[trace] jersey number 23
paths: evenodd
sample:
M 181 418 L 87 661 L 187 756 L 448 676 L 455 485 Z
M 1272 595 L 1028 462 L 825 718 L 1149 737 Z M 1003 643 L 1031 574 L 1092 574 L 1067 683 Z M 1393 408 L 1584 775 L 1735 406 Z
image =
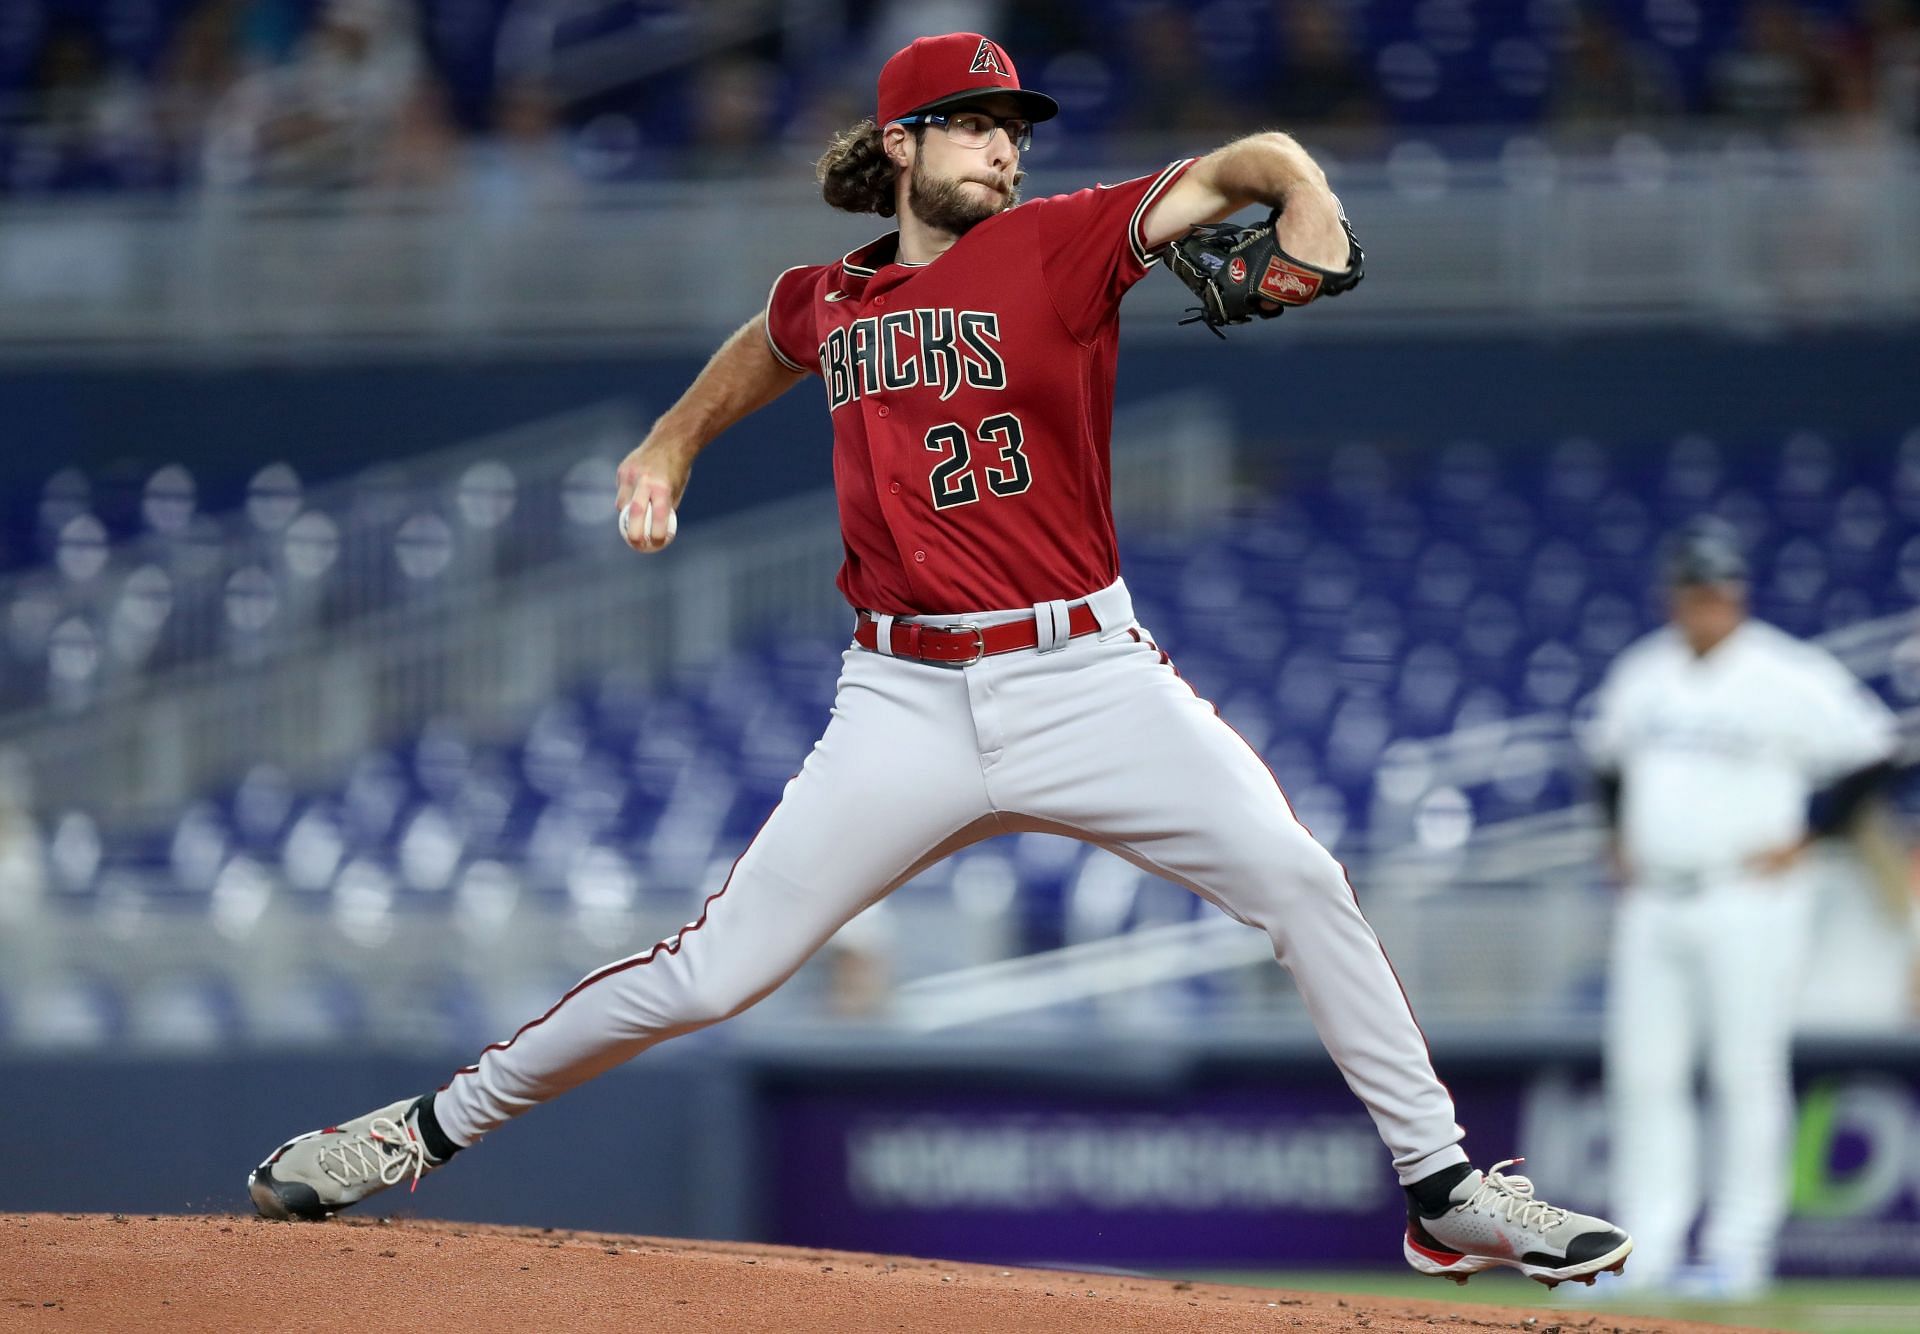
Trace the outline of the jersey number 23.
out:
M 971 468 L 972 440 L 958 423 L 945 423 L 929 430 L 924 441 L 926 448 L 943 456 L 930 473 L 930 482 L 935 508 L 943 509 L 969 504 L 980 499 L 977 474 Z M 1031 485 L 1031 468 L 1022 448 L 1025 439 L 1019 418 L 1008 412 L 984 418 L 974 433 L 980 443 L 995 450 L 994 460 L 984 467 L 988 488 L 997 496 L 1007 497 L 1024 493 Z

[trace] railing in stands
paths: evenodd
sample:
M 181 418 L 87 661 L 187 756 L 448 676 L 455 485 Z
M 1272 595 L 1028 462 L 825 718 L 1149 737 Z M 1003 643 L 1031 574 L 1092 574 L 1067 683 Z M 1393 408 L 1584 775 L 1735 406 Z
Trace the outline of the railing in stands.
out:
M 317 341 L 609 339 L 704 348 L 764 302 L 767 280 L 791 263 L 837 257 L 885 227 L 829 211 L 804 167 L 780 158 L 747 178 L 500 192 L 469 180 L 432 195 L 203 194 L 160 200 L 10 203 L 0 238 L 0 354 L 38 356 L 133 343 L 183 355 Z M 1718 129 L 1672 127 L 1571 146 L 1520 133 L 1495 156 L 1464 153 L 1441 138 L 1409 138 L 1368 159 L 1327 152 L 1331 175 L 1372 258 L 1364 299 L 1339 302 L 1286 336 L 1335 336 L 1398 324 L 1606 325 L 1627 322 L 1801 327 L 1914 317 L 1920 302 L 1920 146 L 1896 136 L 1809 132 L 1787 142 Z M 1034 162 L 1028 196 L 1126 178 L 1205 146 L 1141 140 L 1121 146 L 1110 164 L 1067 170 Z M 1158 279 L 1144 284 L 1126 307 L 1133 338 L 1174 338 L 1185 290 Z
M 178 648 L 175 666 L 130 677 L 88 698 L 34 709 L 0 722 L 0 744 L 24 755 L 42 809 L 79 806 L 112 820 L 179 803 L 257 762 L 272 761 L 296 775 L 314 775 L 439 716 L 482 731 L 505 724 L 581 678 L 618 669 L 640 677 L 713 658 L 741 637 L 783 627 L 830 635 L 848 614 L 833 581 L 843 553 L 831 495 L 820 492 L 689 529 L 658 559 L 636 559 L 620 544 L 612 518 L 613 468 L 633 434 L 627 414 L 604 408 L 425 458 L 379 489 L 383 518 L 338 574 L 354 614 L 310 614 L 236 653 L 232 615 L 210 617 Z M 1177 529 L 1225 507 L 1230 483 L 1231 435 L 1217 407 L 1202 397 L 1181 395 L 1144 403 L 1115 415 L 1114 508 L 1137 521 Z M 478 468 L 493 478 L 521 478 L 512 517 L 490 526 L 460 521 L 461 488 Z M 337 543 L 365 508 L 363 483 L 324 493 L 284 526 L 278 560 L 308 515 L 319 515 Z M 283 568 L 262 568 L 261 597 L 293 601 L 301 583 Z M 408 560 L 440 566 L 441 576 L 407 589 Z M 496 487 L 470 499 L 485 512 L 502 503 Z

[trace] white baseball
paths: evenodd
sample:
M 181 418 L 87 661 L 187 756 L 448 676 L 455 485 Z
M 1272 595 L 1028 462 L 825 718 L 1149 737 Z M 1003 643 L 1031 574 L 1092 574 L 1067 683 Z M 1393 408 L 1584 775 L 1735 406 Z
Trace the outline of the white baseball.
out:
M 653 528 L 653 501 L 648 500 L 642 513 L 641 534 L 645 546 L 651 548 L 655 543 Z M 634 541 L 631 531 L 631 521 L 634 514 L 634 506 L 631 502 L 619 515 L 619 528 L 622 539 L 632 546 Z M 677 535 L 677 511 L 669 508 L 663 541 Z

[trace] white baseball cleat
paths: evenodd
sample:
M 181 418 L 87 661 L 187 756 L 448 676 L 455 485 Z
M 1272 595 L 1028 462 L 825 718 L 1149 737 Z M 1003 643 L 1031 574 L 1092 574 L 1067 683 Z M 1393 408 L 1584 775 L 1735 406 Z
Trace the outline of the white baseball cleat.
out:
M 298 1136 L 282 1145 L 250 1174 L 247 1187 L 259 1215 L 274 1220 L 321 1220 L 373 1194 L 409 1179 L 413 1182 L 443 1163 L 429 1154 L 418 1130 L 418 1109 L 424 1098 L 409 1098 L 344 1123 Z
M 1502 1169 L 1519 1163 L 1517 1159 L 1504 1161 L 1479 1178 L 1469 1175 L 1453 1188 L 1446 1211 L 1431 1218 L 1411 1209 L 1403 1250 L 1408 1263 L 1419 1272 L 1464 1283 L 1472 1275 L 1496 1266 L 1510 1266 L 1552 1289 L 1567 1279 L 1592 1284 L 1601 1271 L 1620 1273 L 1633 1246 L 1631 1237 L 1605 1220 L 1552 1206 L 1535 1198 L 1531 1181 L 1523 1176 L 1502 1174 Z

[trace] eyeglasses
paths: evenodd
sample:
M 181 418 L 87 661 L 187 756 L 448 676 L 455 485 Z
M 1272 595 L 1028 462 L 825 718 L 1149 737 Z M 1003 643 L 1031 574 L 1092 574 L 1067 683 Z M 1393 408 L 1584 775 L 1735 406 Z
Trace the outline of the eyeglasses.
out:
M 928 113 L 898 118 L 901 124 L 928 124 L 942 128 L 956 145 L 966 148 L 982 148 L 990 142 L 996 129 L 1005 129 L 1016 151 L 1025 152 L 1030 148 L 1032 137 L 1032 121 L 1017 117 L 997 117 L 982 111 L 969 110 L 950 113 Z

